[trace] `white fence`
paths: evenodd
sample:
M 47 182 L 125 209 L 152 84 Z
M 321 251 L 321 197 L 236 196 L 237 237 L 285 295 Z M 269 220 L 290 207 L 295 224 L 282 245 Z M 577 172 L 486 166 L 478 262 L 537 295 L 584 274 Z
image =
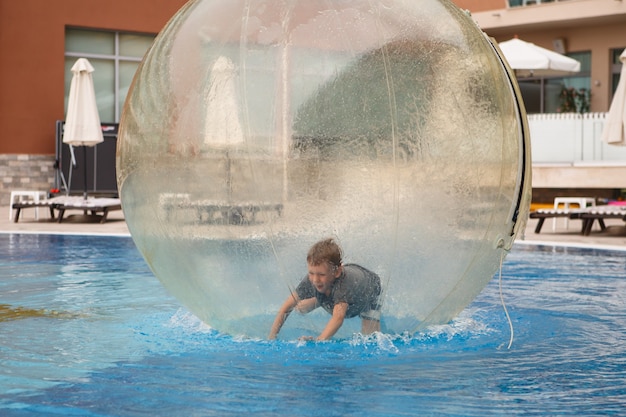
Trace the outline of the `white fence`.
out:
M 528 116 L 530 131 L 532 151 L 532 164 L 548 164 L 552 163 L 578 165 L 591 164 L 607 165 L 626 164 L 626 146 L 608 145 L 601 140 L 602 132 L 607 113 L 588 113 L 582 114 L 566 113 L 564 114 L 536 114 Z

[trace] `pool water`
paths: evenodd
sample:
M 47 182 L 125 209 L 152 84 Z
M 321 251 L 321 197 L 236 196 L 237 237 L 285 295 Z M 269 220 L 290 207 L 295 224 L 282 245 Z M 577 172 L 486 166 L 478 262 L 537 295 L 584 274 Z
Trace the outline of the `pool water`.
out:
M 435 326 L 415 335 L 379 335 L 318 343 L 310 342 L 253 340 L 222 335 L 199 322 L 163 290 L 136 250 L 130 238 L 52 235 L 0 234 L 0 416 L 357 416 L 624 415 L 626 408 L 626 258 L 623 252 L 538 246 L 516 245 L 503 264 L 502 290 L 515 332 L 512 347 L 507 349 L 511 332 L 501 303 L 497 276 L 463 313 L 449 325 Z

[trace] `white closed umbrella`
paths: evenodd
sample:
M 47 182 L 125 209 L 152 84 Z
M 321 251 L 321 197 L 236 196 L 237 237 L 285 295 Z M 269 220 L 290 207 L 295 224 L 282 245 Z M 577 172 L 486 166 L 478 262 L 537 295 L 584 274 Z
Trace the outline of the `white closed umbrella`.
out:
M 580 71 L 580 62 L 574 59 L 523 40 L 516 38 L 510 40 L 501 42 L 498 45 L 504 55 L 510 66 L 518 77 L 530 76 L 541 77 L 555 77 L 569 75 Z
M 602 134 L 602 140 L 608 144 L 615 145 L 626 146 L 626 48 L 619 57 L 622 63 L 622 67 L 620 75 L 620 79 L 611 103 L 607 118 Z
M 206 110 L 204 144 L 213 147 L 228 149 L 238 146 L 244 142 L 243 131 L 239 116 L 239 108 L 236 93 L 235 78 L 236 72 L 235 67 L 231 60 L 221 55 L 212 66 L 209 81 L 208 90 L 206 96 Z
M 94 69 L 87 59 L 83 58 L 79 58 L 71 69 L 73 75 L 70 86 L 67 114 L 63 134 L 63 143 L 70 145 L 70 149 L 72 153 L 73 162 L 75 163 L 72 146 L 78 146 L 92 147 L 104 141 L 97 105 L 92 75 Z M 86 148 L 84 153 L 84 197 L 87 198 L 87 165 Z
M 232 180 L 230 151 L 244 144 L 243 130 L 239 115 L 239 108 L 235 84 L 236 68 L 232 61 L 228 57 L 220 56 L 216 60 L 211 69 L 208 88 L 205 99 L 206 103 L 204 130 L 204 145 L 208 148 L 221 150 L 225 153 L 226 161 L 226 181 L 229 201 L 232 197 Z

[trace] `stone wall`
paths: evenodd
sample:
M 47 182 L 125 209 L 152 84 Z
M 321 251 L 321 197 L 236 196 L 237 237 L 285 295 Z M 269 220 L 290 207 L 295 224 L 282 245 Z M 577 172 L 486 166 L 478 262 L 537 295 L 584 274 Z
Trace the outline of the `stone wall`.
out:
M 10 202 L 10 196 L 12 190 L 18 190 L 49 191 L 54 185 L 55 170 L 54 165 L 55 160 L 54 155 L 3 154 L 0 154 L 0 177 L 2 181 L 0 183 L 0 206 L 8 206 Z

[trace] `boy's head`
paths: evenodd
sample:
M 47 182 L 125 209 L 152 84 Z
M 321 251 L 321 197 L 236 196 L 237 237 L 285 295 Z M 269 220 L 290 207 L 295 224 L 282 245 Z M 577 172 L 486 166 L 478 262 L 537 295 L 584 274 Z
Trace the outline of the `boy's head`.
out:
M 342 265 L 342 251 L 338 244 L 331 238 L 329 238 L 318 242 L 311 247 L 307 256 L 307 263 L 311 265 L 319 265 L 327 263 L 332 267 L 337 268 Z
M 312 246 L 307 256 L 308 272 L 308 279 L 318 292 L 330 295 L 333 286 L 336 279 L 340 277 L 343 271 L 342 262 L 342 255 L 340 247 L 331 239 L 325 239 Z

